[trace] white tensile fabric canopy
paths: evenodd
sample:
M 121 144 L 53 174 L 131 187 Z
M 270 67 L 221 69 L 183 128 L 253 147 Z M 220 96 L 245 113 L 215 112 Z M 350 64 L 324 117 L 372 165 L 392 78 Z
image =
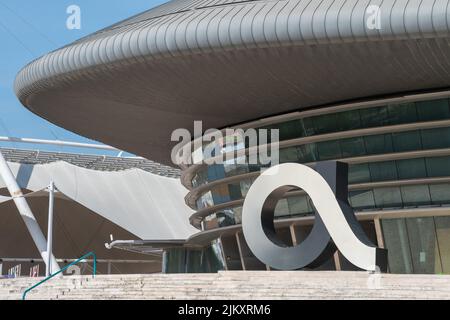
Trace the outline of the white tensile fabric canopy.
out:
M 193 212 L 184 202 L 184 197 L 187 192 L 178 179 L 163 177 L 138 169 L 131 169 L 123 171 L 97 171 L 79 167 L 59 160 L 59 162 L 32 165 L 15 163 L 8 163 L 20 187 L 31 191 L 29 197 L 43 195 L 42 191 L 53 181 L 58 191 L 66 197 L 78 203 L 140 238 L 147 240 L 159 240 L 186 239 L 191 235 L 198 231 L 189 224 L 189 217 Z M 6 196 L 0 196 L 0 203 L 11 200 L 13 198 Z M 0 176 L 0 189 L 6 187 Z

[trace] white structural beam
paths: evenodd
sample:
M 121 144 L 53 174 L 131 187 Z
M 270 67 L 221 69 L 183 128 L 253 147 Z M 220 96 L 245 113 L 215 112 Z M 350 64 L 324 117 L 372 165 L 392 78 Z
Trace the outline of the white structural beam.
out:
M 57 140 L 33 139 L 35 138 L 24 138 L 12 137 L 0 136 L 0 141 L 6 142 L 19 143 L 42 144 L 47 145 L 66 146 L 84 148 L 88 148 L 101 150 L 122 151 L 111 146 L 99 144 L 83 143 L 77 142 L 73 142 Z
M 57 146 L 68 147 L 73 147 L 89 149 L 105 150 L 110 151 L 115 151 L 119 152 L 117 157 L 123 157 L 124 151 L 118 149 L 109 145 L 99 144 L 86 143 L 74 142 L 58 140 L 52 140 L 29 138 L 20 138 L 16 137 L 0 136 L 0 142 L 22 143 L 31 144 L 53 145 Z M 143 159 L 142 157 L 134 156 L 130 156 L 132 157 L 127 156 L 126 158 L 130 158 Z
M 32 238 L 43 260 L 47 262 L 48 260 L 47 242 L 40 228 L 38 223 L 29 206 L 14 176 L 1 152 L 0 153 L 0 173 L 9 192 Z M 51 260 L 51 273 L 61 270 L 60 269 L 54 256 L 50 254 Z
M 51 181 L 48 188 L 49 197 L 48 216 L 48 220 L 47 243 L 47 253 L 48 251 L 46 266 L 46 276 L 49 276 L 52 272 L 51 273 L 52 260 L 53 252 L 52 254 L 53 240 L 53 221 L 54 201 L 54 197 L 55 187 L 53 181 Z

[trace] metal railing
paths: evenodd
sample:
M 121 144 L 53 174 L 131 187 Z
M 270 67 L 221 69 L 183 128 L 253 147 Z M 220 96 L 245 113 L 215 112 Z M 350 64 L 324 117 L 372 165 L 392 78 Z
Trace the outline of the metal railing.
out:
M 86 257 L 91 256 L 93 257 L 93 277 L 95 277 L 96 273 L 97 258 L 94 252 L 89 252 L 73 262 L 60 269 L 59 271 L 52 274 L 36 284 L 29 288 L 25 290 L 22 296 L 22 300 L 26 300 L 26 295 L 32 290 L 59 274 L 63 272 L 71 266 L 76 264 L 80 262 L 86 258 Z

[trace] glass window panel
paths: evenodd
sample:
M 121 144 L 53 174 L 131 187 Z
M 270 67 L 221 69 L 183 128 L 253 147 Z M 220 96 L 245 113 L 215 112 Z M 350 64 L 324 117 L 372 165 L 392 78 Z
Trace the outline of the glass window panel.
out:
M 408 132 L 393 133 L 392 135 L 393 143 L 395 152 L 400 152 L 417 150 L 421 150 L 422 148 L 421 138 L 420 131 L 410 131 Z
M 402 207 L 402 200 L 401 195 L 400 188 L 396 187 L 391 187 L 387 188 L 382 188 L 374 189 L 374 191 L 375 203 L 378 208 L 385 208 Z
M 213 197 L 211 191 L 209 191 L 207 192 L 197 199 L 196 204 L 197 204 L 197 208 L 200 209 L 213 206 L 214 204 Z
M 222 211 L 216 213 L 217 218 L 219 227 L 223 227 L 233 225 L 235 224 L 234 215 L 233 211 L 229 209 L 226 209 Z
M 244 198 L 246 196 L 248 191 L 252 184 L 254 180 L 255 179 L 245 179 L 240 181 L 240 188 L 241 194 Z
M 359 210 L 373 208 L 375 207 L 375 202 L 373 192 L 372 190 L 366 190 L 362 191 L 353 191 L 349 192 L 349 199 L 353 208 L 356 209 L 361 209 Z
M 279 123 L 258 128 L 258 130 L 261 129 L 265 129 L 269 135 L 269 140 L 270 138 L 270 131 L 273 129 L 278 129 L 279 131 L 279 139 L 280 141 L 292 139 L 301 137 L 305 136 L 301 120 L 295 119 L 297 120 L 286 121 L 288 122 Z M 246 141 L 246 145 L 248 146 L 248 141 Z
M 212 181 L 225 178 L 225 170 L 223 165 L 221 164 L 213 164 L 207 167 L 207 177 L 208 181 Z
M 291 139 L 298 138 L 303 136 L 303 131 L 299 120 L 293 120 L 281 124 L 274 127 L 279 129 L 279 137 L 280 141 Z
M 186 250 L 186 264 L 187 272 L 190 273 L 198 273 L 203 271 L 202 269 L 202 265 L 203 255 L 201 250 L 196 250 L 188 249 L 190 250 Z
M 426 158 L 426 163 L 428 176 L 431 177 L 439 177 L 450 176 L 450 157 L 435 157 L 431 158 Z
M 296 147 L 290 147 L 288 148 L 280 149 L 279 151 L 280 163 L 294 162 L 298 162 L 299 158 L 298 152 Z
M 407 229 L 405 219 L 383 219 L 381 220 L 383 236 L 386 248 L 388 249 L 388 264 L 390 273 L 399 274 L 409 274 L 413 273 L 412 261 Z
M 207 169 L 200 169 L 194 177 L 192 181 L 192 185 L 195 187 L 197 187 L 203 184 L 208 182 L 207 173 Z
M 404 206 L 417 206 L 431 204 L 431 199 L 429 189 L 427 185 L 418 185 L 414 186 L 402 186 L 401 189 L 403 202 Z
M 249 172 L 256 172 L 261 170 L 261 165 L 257 164 L 249 164 L 248 167 Z
M 339 130 L 339 125 L 338 123 L 336 114 L 325 114 L 327 115 L 316 116 L 312 118 L 313 120 L 315 130 L 315 134 L 321 134 L 340 131 Z
M 371 181 L 375 182 L 378 181 L 383 181 L 396 180 L 398 176 L 397 175 L 397 170 L 396 165 L 394 161 L 388 161 L 384 162 L 378 162 L 370 163 L 369 166 Z
M 424 101 L 420 102 L 416 102 L 416 106 L 418 114 L 419 121 L 424 121 L 437 120 L 448 119 L 450 116 L 448 101 L 447 99 L 439 99 L 441 100 Z
M 342 153 L 341 153 L 339 141 L 335 140 L 336 141 L 328 141 L 317 143 L 317 147 L 319 155 L 320 160 L 338 159 L 342 157 Z
M 237 200 L 242 198 L 241 187 L 240 183 L 234 183 L 228 185 L 230 199 L 233 200 Z
M 450 217 L 446 216 L 447 217 L 436 217 L 434 218 L 436 229 L 436 234 L 438 242 L 439 250 L 442 266 L 442 272 L 446 274 L 450 274 Z
M 364 138 L 367 154 L 376 154 L 389 153 L 393 152 L 393 149 L 392 138 L 390 134 L 385 134 L 381 135 L 378 135 L 362 137 Z
M 287 198 L 289 210 L 290 215 L 296 215 L 310 213 L 310 208 L 308 205 L 308 197 L 306 196 L 295 196 L 293 197 L 289 197 Z
M 400 160 L 396 161 L 399 179 L 406 179 L 423 178 L 427 177 L 427 175 L 425 163 L 425 159 L 421 158 L 413 159 Z
M 221 185 L 212 189 L 212 194 L 214 202 L 215 205 L 222 203 L 230 201 L 230 196 L 229 192 L 228 187 L 227 185 Z
M 421 274 L 434 274 L 442 272 L 441 263 L 436 238 L 434 222 L 433 218 L 408 218 L 406 220 L 411 251 L 414 273 Z
M 300 125 L 303 132 L 304 136 L 310 136 L 316 134 L 313 121 L 312 118 L 304 118 L 299 120 L 300 121 Z
M 433 149 L 446 148 L 450 147 L 450 128 L 438 128 L 434 129 L 422 130 L 421 135 L 422 133 L 422 141 L 424 149 Z
M 366 182 L 370 182 L 371 181 L 370 176 L 369 165 L 367 163 L 363 164 L 349 165 L 348 180 L 350 185 L 351 184 Z
M 364 141 L 362 137 L 358 137 L 356 138 L 344 139 L 340 141 L 341 149 L 342 153 L 342 157 L 352 157 L 361 156 L 366 154 Z
M 364 109 L 360 109 L 361 126 L 364 127 L 375 127 L 387 125 L 389 120 L 388 109 L 385 105 L 381 107 L 376 107 Z
M 234 160 L 233 158 L 232 160 L 228 160 L 224 161 L 223 166 L 222 164 L 223 168 L 226 177 L 232 176 L 234 172 L 236 172 L 237 165 Z
M 318 159 L 316 144 L 309 144 L 307 145 L 302 145 L 298 147 L 298 150 L 300 163 L 304 163 L 317 161 Z
M 229 170 L 226 169 L 228 169 L 226 164 L 224 164 L 225 169 L 227 178 L 228 177 L 231 176 L 239 175 L 240 174 L 244 174 L 249 172 L 249 168 L 247 164 L 236 164 L 229 168 Z M 241 161 L 241 157 L 240 159 L 239 157 L 239 161 Z M 243 158 L 242 160 L 245 161 Z
M 275 208 L 274 216 L 277 217 L 285 216 L 289 215 L 289 210 L 288 203 L 287 199 L 280 199 L 277 204 Z
M 166 249 L 164 252 L 164 261 L 163 266 L 165 274 L 166 273 L 182 273 L 186 272 L 186 268 L 185 263 L 186 255 L 185 257 L 186 252 L 184 248 L 169 248 L 171 249 Z
M 361 128 L 361 121 L 359 113 L 359 110 L 352 110 L 348 111 L 337 113 L 337 123 L 339 126 L 339 131 L 344 131 L 357 129 Z
M 388 105 L 389 121 L 391 125 L 417 122 L 417 116 L 416 107 L 414 103 L 403 103 L 401 104 L 394 104 Z
M 432 203 L 433 204 L 439 205 L 446 204 L 450 204 L 450 184 L 438 184 L 434 185 L 429 185 Z

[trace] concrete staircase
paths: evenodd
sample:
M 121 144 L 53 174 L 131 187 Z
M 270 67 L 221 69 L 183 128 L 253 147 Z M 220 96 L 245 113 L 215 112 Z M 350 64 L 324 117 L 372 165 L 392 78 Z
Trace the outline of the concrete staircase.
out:
M 325 272 L 291 271 L 287 272 L 275 271 L 225 271 L 214 274 L 162 274 L 140 275 L 101 275 L 94 278 L 86 276 L 69 276 L 53 279 L 30 292 L 26 299 L 104 299 L 108 300 L 115 299 L 321 299 L 450 299 L 450 275 L 407 275 L 379 274 L 371 275 L 366 272 Z M 0 279 L 0 299 L 20 299 L 24 290 L 40 280 L 39 278 Z

